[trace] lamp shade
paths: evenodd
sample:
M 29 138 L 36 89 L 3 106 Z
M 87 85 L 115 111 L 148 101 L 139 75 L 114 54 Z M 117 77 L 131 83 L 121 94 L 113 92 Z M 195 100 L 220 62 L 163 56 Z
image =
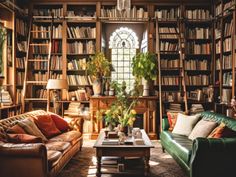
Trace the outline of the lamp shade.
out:
M 63 79 L 49 79 L 47 84 L 46 89 L 52 89 L 57 90 L 64 89 L 68 89 L 68 85 L 67 80 Z

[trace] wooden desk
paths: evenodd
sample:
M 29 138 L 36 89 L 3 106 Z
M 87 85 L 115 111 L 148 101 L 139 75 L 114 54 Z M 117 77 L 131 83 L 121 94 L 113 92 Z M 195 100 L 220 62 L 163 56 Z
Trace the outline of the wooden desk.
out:
M 156 124 L 157 110 L 156 112 L 158 98 L 156 97 L 150 96 L 152 97 L 140 97 L 137 104 L 134 109 L 136 110 L 137 114 L 139 114 L 143 115 L 143 127 L 139 127 L 139 128 L 144 129 L 147 133 L 150 139 L 157 139 L 157 129 Z M 95 139 L 97 138 L 100 131 L 104 126 L 102 121 L 97 119 L 96 117 L 96 113 L 97 111 L 102 109 L 104 110 L 109 109 L 109 108 L 114 101 L 116 101 L 116 97 L 108 96 L 103 96 L 99 97 L 91 97 L 90 100 L 90 108 L 92 127 L 92 132 L 91 139 Z

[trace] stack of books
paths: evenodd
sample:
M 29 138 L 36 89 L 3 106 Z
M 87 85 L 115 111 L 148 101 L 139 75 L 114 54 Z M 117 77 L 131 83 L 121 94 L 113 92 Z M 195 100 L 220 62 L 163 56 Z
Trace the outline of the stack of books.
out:
M 177 104 L 171 103 L 169 107 L 170 108 L 165 111 L 169 112 L 183 112 L 181 109 L 181 104 Z
M 118 145 L 119 143 L 119 139 L 104 139 L 102 143 L 102 145 Z
M 196 114 L 204 111 L 204 109 L 202 105 L 203 104 L 192 104 L 192 106 L 190 110 L 190 114 Z
M 0 93 L 0 101 L 3 106 L 7 106 L 12 105 L 12 99 L 8 91 L 2 90 Z

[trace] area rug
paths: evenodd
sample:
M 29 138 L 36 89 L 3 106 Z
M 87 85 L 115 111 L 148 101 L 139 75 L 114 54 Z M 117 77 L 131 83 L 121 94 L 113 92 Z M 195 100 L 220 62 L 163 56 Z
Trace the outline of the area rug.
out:
M 77 153 L 70 161 L 61 172 L 58 177 L 95 177 L 96 175 L 96 165 L 95 148 L 94 150 L 93 145 L 96 141 L 86 140 L 83 146 L 82 151 Z M 154 146 L 156 147 L 151 150 L 150 167 L 150 177 L 187 177 L 179 166 L 172 158 L 167 152 L 163 154 L 159 141 L 152 141 Z M 115 175 L 103 174 L 102 177 L 120 177 L 120 176 L 124 177 L 133 176 L 131 175 L 123 175 L 125 174 L 119 175 Z M 133 177 L 141 177 L 144 175 L 135 175 Z

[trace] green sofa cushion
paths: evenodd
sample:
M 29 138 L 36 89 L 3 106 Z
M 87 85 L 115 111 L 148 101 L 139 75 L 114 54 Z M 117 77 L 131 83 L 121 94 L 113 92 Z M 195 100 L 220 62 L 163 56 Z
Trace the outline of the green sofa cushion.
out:
M 168 131 L 162 131 L 160 135 L 161 141 L 161 142 L 165 143 L 165 145 L 164 147 L 170 151 L 181 159 L 187 164 L 189 164 L 192 151 L 192 141 L 188 139 L 188 137 L 180 135 L 174 134 Z M 165 147 L 168 146 L 168 148 Z

